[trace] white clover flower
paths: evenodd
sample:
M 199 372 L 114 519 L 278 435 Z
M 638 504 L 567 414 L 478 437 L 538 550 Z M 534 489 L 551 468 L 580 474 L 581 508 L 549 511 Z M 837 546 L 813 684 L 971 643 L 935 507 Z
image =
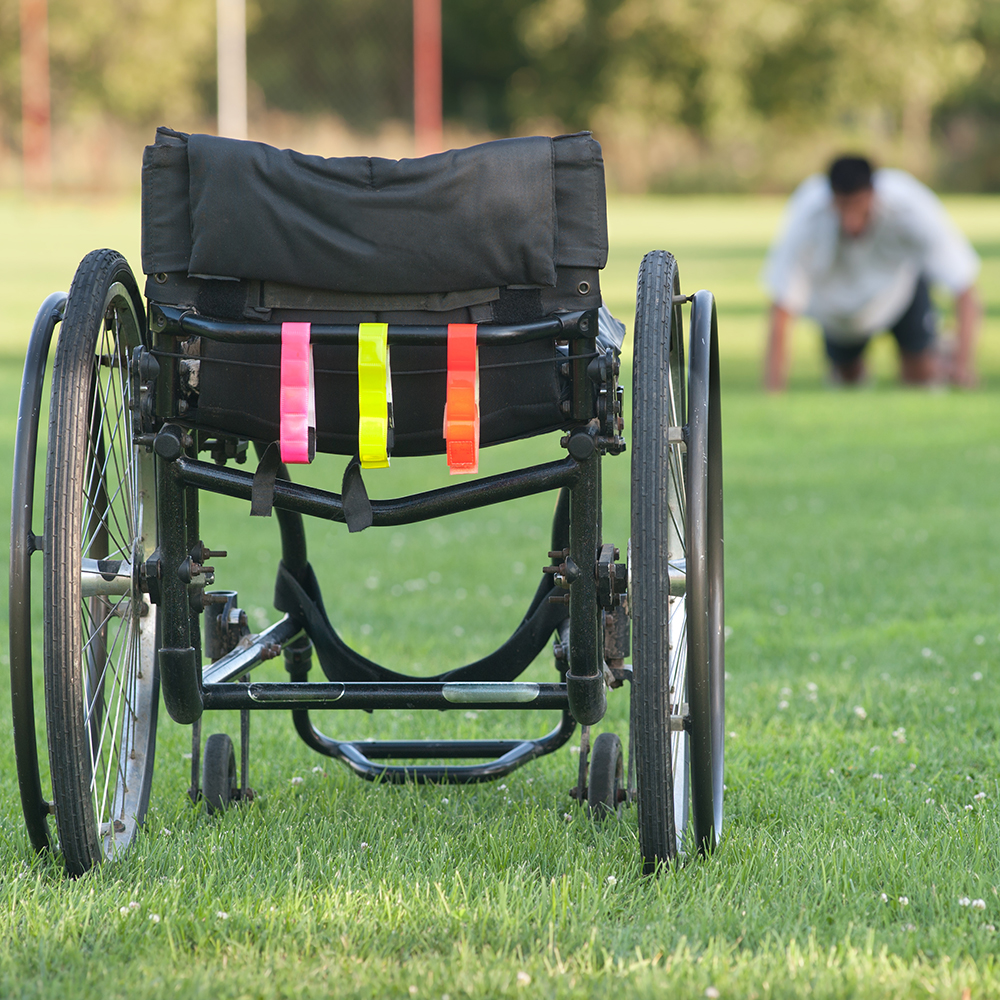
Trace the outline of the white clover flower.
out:
M 525 970 L 518 970 L 516 977 L 516 981 L 519 986 L 527 986 L 532 982 L 531 977 Z
M 985 637 L 981 634 L 975 636 L 973 641 L 977 645 L 983 645 L 985 642 Z
M 291 784 L 294 786 L 301 785 L 304 780 L 301 776 L 293 776 L 291 779 Z
M 366 851 L 367 850 L 369 846 L 367 842 L 361 842 L 360 846 L 360 850 L 362 851 Z
M 972 680 L 977 683 L 983 679 L 983 674 L 979 671 L 977 671 L 972 674 Z
M 573 746 L 569 748 L 571 754 L 580 754 L 582 749 L 578 746 Z
M 888 903 L 888 898 L 887 894 L 885 892 L 881 893 L 880 898 L 883 903 Z
M 782 697 L 788 697 L 792 694 L 792 690 L 788 687 L 782 687 L 779 692 Z
M 908 897 L 904 896 L 900 896 L 898 899 L 899 905 L 904 906 L 909 905 L 909 901 Z
M 779 710 L 786 710 L 789 706 L 789 702 L 786 700 L 779 701 L 777 706 Z
M 148 919 L 155 924 L 159 923 L 161 919 L 160 915 L 158 913 L 150 914 Z
M 925 646 L 921 651 L 921 655 L 925 658 L 930 658 L 934 656 L 933 650 Z
M 478 719 L 478 713 L 474 711 L 469 711 L 464 714 L 465 719 L 472 721 Z
M 972 811 L 974 810 L 974 806 L 970 804 L 966 804 L 964 808 L 965 808 L 966 811 Z
M 312 773 L 317 774 L 323 774 L 324 772 L 321 766 L 317 765 L 312 768 Z
M 855 706 L 853 710 L 854 713 L 859 719 L 864 720 L 867 718 L 867 713 L 865 709 L 861 706 Z
M 418 987 L 412 984 L 408 987 L 408 991 L 411 996 L 416 996 L 418 992 Z
M 133 900 L 129 904 L 129 909 L 134 910 L 138 910 L 140 907 L 140 902 Z
M 228 920 L 229 916 L 228 912 L 219 910 L 216 914 L 217 918 L 221 920 Z
M 607 884 L 613 886 L 617 884 L 617 878 L 613 875 L 609 875 L 606 880 Z
M 883 774 L 877 772 L 872 774 L 873 781 L 874 780 L 883 780 Z
M 818 685 L 814 682 L 809 682 L 806 686 L 808 691 L 813 692 L 818 691 Z
M 443 799 L 442 797 L 442 804 L 446 805 L 449 804 L 449 800 L 450 801 L 448 797 L 444 797 Z
M 705 998 L 709 998 L 709 1000 L 717 1000 L 720 996 L 720 992 L 715 986 L 710 986 L 705 989 Z
M 970 898 L 966 896 L 958 898 L 958 905 L 965 907 L 969 906 L 971 902 Z
M 163 827 L 162 834 L 165 836 L 171 836 L 173 832 L 169 829 Z
M 986 905 L 985 900 L 981 899 L 974 899 L 971 903 L 971 908 L 978 910 L 986 910 Z
M 834 777 L 836 773 L 834 768 L 830 767 L 828 771 L 828 774 Z
M 563 820 L 568 823 L 572 821 L 572 814 L 568 812 L 563 812 Z
M 119 911 L 120 915 L 125 916 L 130 915 L 130 910 L 128 906 L 120 906 Z
M 973 797 L 975 801 L 982 801 L 987 797 L 985 792 L 981 791 L 976 793 Z
M 891 735 L 898 743 L 906 743 L 906 732 L 905 727 L 899 727 L 893 731 Z

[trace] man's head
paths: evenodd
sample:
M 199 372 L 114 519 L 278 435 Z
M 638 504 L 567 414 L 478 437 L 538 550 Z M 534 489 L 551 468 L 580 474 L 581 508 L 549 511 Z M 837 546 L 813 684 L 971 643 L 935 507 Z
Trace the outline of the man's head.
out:
M 835 207 L 840 217 L 841 228 L 845 235 L 854 238 L 861 236 L 868 227 L 871 220 L 874 197 L 872 178 L 872 165 L 866 158 L 858 156 L 841 156 L 831 164 L 828 174 L 833 195 Z

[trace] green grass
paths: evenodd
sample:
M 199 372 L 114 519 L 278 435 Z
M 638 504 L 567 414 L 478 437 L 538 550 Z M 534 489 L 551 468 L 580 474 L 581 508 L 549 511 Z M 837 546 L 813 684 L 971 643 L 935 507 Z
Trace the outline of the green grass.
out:
M 128 858 L 73 883 L 52 859 L 32 856 L 21 822 L 9 730 L 9 695 L 0 686 L 0 995 L 77 997 L 475 997 L 702 996 L 712 986 L 722 997 L 1000 995 L 999 781 L 1000 585 L 1000 405 L 1000 199 L 963 199 L 949 203 L 982 251 L 988 315 L 979 392 L 921 393 L 895 389 L 891 351 L 879 344 L 875 387 L 855 394 L 824 391 L 814 333 L 803 324 L 796 337 L 792 392 L 770 399 L 757 391 L 763 300 L 755 279 L 781 205 L 765 199 L 618 200 L 611 205 L 612 256 L 604 292 L 617 313 L 628 315 L 638 259 L 653 245 L 676 250 L 686 288 L 710 286 L 719 297 L 723 342 L 727 522 L 727 786 L 725 839 L 716 854 L 654 879 L 639 875 L 634 812 L 597 830 L 570 804 L 577 757 L 565 750 L 518 771 L 501 784 L 467 788 L 373 788 L 306 750 L 284 715 L 255 715 L 252 782 L 260 794 L 254 805 L 211 820 L 186 801 L 188 731 L 162 721 L 149 826 Z M 551 498 L 542 497 L 431 523 L 353 536 L 324 523 L 310 525 L 311 554 L 336 624 L 361 650 L 400 668 L 429 673 L 470 659 L 502 641 L 531 595 L 546 548 Z M 36 305 L 53 288 L 68 286 L 75 260 L 94 245 L 118 245 L 136 262 L 136 204 L 31 204 L 0 199 L 3 310 L 0 315 L 0 470 L 9 470 L 23 340 Z M 245 505 L 210 500 L 204 516 L 204 539 L 232 554 L 219 564 L 218 585 L 237 589 L 254 622 L 268 613 L 275 560 L 275 525 L 248 520 Z M 321 727 L 337 736 L 537 733 L 548 723 L 529 714 L 322 716 Z M 441 460 L 411 460 L 368 478 L 373 495 L 386 495 L 444 483 Z M 607 461 L 608 539 L 627 537 L 627 458 Z M 551 439 L 485 452 L 485 473 L 552 456 Z M 626 735 L 626 698 L 618 694 L 602 727 Z M 343 464 L 335 458 L 309 470 L 312 482 L 338 481 Z M 207 718 L 206 731 L 239 732 L 236 717 Z M 544 657 L 533 676 L 553 675 Z

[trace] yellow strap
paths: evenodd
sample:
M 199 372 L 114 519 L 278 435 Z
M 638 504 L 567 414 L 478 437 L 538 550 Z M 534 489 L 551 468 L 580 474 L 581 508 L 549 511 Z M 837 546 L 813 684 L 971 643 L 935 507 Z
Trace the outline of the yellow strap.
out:
M 388 323 L 363 323 L 359 325 L 358 344 L 359 406 L 359 456 L 362 469 L 389 467 L 387 447 L 391 402 L 391 387 L 387 339 Z

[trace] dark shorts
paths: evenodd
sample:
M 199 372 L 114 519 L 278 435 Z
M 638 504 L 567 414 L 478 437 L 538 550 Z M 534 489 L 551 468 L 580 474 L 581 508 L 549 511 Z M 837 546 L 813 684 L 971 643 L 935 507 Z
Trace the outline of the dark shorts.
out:
M 902 354 L 919 355 L 934 345 L 937 333 L 937 315 L 930 298 L 928 281 L 922 277 L 918 282 L 911 303 L 890 331 L 896 340 Z M 850 364 L 858 360 L 868 344 L 870 336 L 853 342 L 834 339 L 824 330 L 824 344 L 827 357 L 835 365 L 841 366 Z

